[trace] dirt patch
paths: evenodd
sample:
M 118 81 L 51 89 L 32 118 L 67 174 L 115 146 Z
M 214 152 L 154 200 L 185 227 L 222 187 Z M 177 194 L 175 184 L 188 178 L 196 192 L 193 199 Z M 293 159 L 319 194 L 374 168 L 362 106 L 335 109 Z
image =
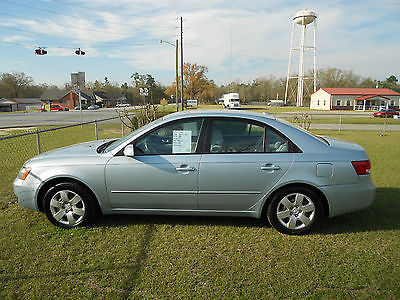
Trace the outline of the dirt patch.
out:
M 13 131 L 23 131 L 25 132 L 30 131 L 36 129 L 36 127 L 24 127 L 18 128 L 20 127 L 17 127 L 13 128 L 8 128 L 0 129 L 0 135 L 9 135 L 13 133 L 15 132 Z

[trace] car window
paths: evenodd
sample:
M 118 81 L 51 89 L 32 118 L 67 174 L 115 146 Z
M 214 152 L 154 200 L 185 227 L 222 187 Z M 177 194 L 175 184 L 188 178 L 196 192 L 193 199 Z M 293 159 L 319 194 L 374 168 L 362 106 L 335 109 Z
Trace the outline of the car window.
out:
M 281 135 L 275 130 L 271 128 L 268 128 L 266 135 L 265 151 L 269 153 L 274 153 L 278 152 L 282 153 L 289 152 L 289 140 L 284 137 Z
M 210 145 L 209 152 L 214 153 L 233 153 L 237 152 L 242 153 L 263 152 L 265 127 L 243 120 L 212 120 L 211 130 Z
M 196 153 L 202 122 L 202 119 L 190 119 L 192 120 L 187 120 L 170 123 L 155 130 L 144 137 L 137 140 L 135 146 L 135 154 L 140 155 L 159 155 Z

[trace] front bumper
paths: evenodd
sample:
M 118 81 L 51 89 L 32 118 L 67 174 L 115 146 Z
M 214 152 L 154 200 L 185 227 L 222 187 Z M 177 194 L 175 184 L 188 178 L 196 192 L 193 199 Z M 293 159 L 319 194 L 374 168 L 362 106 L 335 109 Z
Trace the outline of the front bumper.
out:
M 14 193 L 18 199 L 18 203 L 24 207 L 34 210 L 39 210 L 36 199 L 36 196 L 39 189 L 40 181 L 34 178 L 33 174 L 29 174 L 27 178 L 24 180 L 17 178 L 14 181 L 13 185 L 14 189 Z

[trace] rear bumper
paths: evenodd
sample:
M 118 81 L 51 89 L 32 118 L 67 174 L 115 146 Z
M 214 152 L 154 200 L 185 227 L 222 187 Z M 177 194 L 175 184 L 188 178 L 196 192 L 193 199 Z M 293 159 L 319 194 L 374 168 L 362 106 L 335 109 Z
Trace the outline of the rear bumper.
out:
M 335 216 L 364 209 L 371 205 L 374 201 L 376 189 L 375 185 L 370 181 L 370 176 L 360 176 L 360 182 L 357 184 L 343 185 L 339 185 L 327 186 L 321 187 L 321 189 L 327 197 L 329 206 L 329 217 Z

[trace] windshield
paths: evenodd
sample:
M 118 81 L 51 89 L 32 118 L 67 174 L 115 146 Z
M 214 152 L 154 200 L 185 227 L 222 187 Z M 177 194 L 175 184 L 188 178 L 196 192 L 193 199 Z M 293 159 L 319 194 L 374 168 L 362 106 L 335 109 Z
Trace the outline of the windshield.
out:
M 162 119 L 158 119 L 144 126 L 137 129 L 128 135 L 124 137 L 117 140 L 116 140 L 105 149 L 104 152 L 105 153 L 109 152 L 115 149 L 122 144 L 133 137 L 135 135 L 141 132 L 146 130 L 149 126 L 150 127 L 156 123 L 157 123 Z

